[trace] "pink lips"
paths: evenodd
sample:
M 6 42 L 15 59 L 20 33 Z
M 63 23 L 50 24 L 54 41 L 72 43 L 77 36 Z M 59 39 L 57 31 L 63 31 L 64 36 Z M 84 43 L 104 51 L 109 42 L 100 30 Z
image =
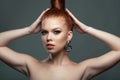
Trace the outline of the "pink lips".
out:
M 46 45 L 47 49 L 53 49 L 54 47 L 54 45 L 52 44 L 48 44 Z

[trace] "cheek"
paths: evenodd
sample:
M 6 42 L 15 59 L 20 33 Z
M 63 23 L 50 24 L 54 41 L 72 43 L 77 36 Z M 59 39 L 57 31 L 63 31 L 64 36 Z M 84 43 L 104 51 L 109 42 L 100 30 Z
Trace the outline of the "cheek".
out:
M 67 41 L 67 36 L 64 35 L 66 34 L 58 36 L 55 38 L 55 42 L 59 47 L 61 47 L 59 46 L 64 47 Z
M 58 43 L 62 43 L 66 41 L 66 37 L 62 36 L 60 39 L 60 37 L 56 37 L 56 42 Z
M 52 35 L 51 40 L 52 38 L 52 43 L 54 43 L 55 44 L 57 49 L 61 49 L 65 47 L 67 40 L 67 35 L 64 33 L 63 33 L 59 35 Z M 47 37 L 46 36 L 42 36 L 41 34 L 41 39 L 44 47 L 47 42 Z

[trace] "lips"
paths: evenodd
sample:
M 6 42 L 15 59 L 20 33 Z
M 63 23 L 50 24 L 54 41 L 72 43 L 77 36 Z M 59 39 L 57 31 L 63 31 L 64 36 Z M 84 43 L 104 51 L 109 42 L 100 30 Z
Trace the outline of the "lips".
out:
M 46 45 L 47 49 L 53 49 L 54 47 L 54 45 L 52 44 L 48 44 Z

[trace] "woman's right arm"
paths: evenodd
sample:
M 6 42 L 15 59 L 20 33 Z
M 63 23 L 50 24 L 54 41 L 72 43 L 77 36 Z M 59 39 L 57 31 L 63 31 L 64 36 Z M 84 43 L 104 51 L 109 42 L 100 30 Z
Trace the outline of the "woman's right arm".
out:
M 17 52 L 7 47 L 9 44 L 10 43 L 15 40 L 20 38 L 34 33 L 35 32 L 36 32 L 35 26 L 37 28 L 37 26 L 34 25 L 34 27 L 32 24 L 31 26 L 19 29 L 11 30 L 3 32 L 0 33 L 0 60 L 7 64 L 7 65 L 20 72 L 26 75 L 29 75 L 28 71 L 29 72 L 27 68 L 28 68 L 28 63 L 35 61 L 38 61 L 32 57 L 22 53 Z M 38 28 L 39 27 L 41 26 L 38 26 Z M 38 29 L 37 30 L 38 32 Z
M 0 33 L 0 60 L 2 61 L 13 68 L 25 74 L 27 74 L 26 63 L 28 56 L 24 54 L 22 54 L 11 49 L 6 46 L 11 42 L 14 41 L 14 40 L 27 35 L 31 33 L 29 33 L 29 28 L 23 28 L 21 29 L 12 30 L 3 32 Z
M 37 61 L 37 60 L 29 56 L 15 51 L 7 47 L 8 44 L 15 40 L 28 35 L 33 34 L 40 32 L 40 25 L 41 17 L 46 11 L 46 10 L 42 12 L 42 13 L 34 23 L 27 27 L 19 29 L 11 30 L 3 32 L 0 33 L 0 60 L 2 61 L 13 68 L 25 74 L 28 74 L 27 63 L 32 60 L 33 61 Z
M 27 27 L 25 28 L 19 29 L 11 30 L 3 32 L 0 33 L 0 47 L 3 47 L 8 45 L 8 44 L 16 39 L 20 38 L 29 34 L 31 34 L 29 32 L 29 28 Z

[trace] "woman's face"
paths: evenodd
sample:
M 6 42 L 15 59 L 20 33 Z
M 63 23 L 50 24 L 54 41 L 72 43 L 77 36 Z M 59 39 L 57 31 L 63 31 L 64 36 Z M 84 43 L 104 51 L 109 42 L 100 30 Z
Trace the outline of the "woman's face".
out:
M 67 24 L 66 26 L 66 22 L 64 18 L 62 17 L 51 17 L 47 18 L 42 21 L 41 34 L 42 39 L 44 46 L 48 51 L 50 53 L 54 53 L 52 54 L 57 53 L 63 51 L 65 51 L 64 48 L 68 40 L 71 40 L 72 36 L 72 31 L 69 30 Z

